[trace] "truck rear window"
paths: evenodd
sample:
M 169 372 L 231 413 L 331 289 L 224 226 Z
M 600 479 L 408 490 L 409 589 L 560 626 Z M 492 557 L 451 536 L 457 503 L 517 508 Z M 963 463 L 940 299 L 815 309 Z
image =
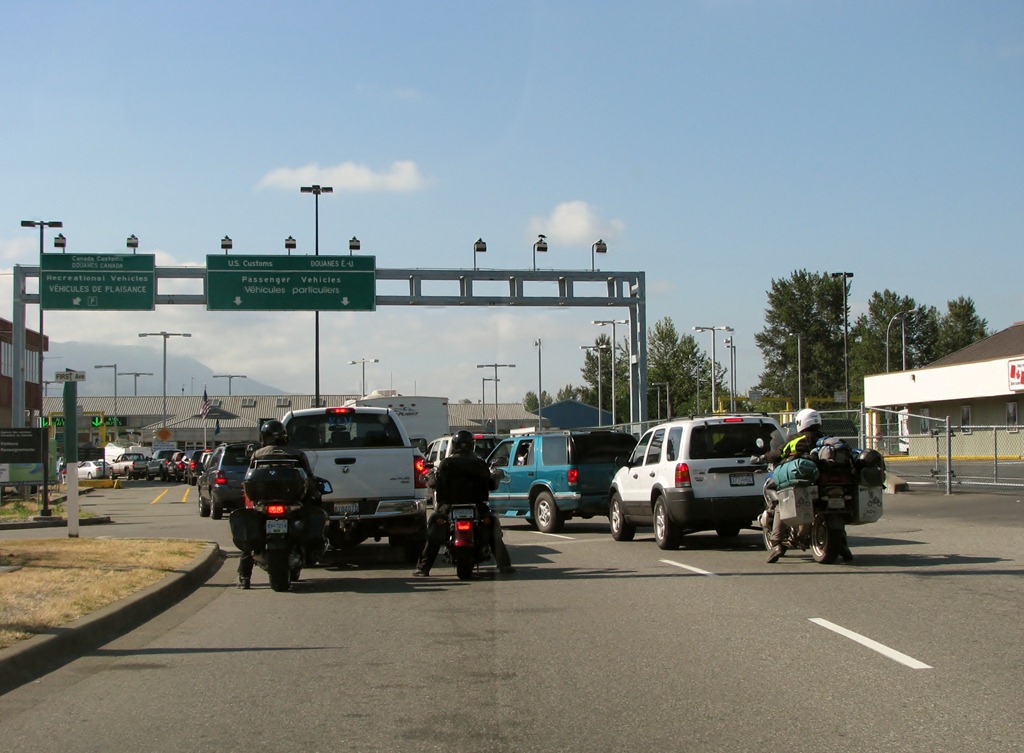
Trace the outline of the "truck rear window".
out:
M 376 414 L 345 413 L 341 414 L 295 416 L 288 422 L 289 445 L 304 450 L 386 447 L 405 447 L 400 431 L 390 415 Z

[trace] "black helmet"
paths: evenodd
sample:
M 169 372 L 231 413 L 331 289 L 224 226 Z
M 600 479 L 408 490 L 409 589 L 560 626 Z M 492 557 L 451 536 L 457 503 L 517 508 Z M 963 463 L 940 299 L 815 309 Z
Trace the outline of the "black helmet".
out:
M 465 455 L 472 454 L 475 446 L 475 440 L 472 433 L 466 430 L 459 430 L 453 437 L 451 441 L 451 448 L 452 454 L 461 454 Z
M 275 445 L 284 445 L 288 443 L 288 436 L 287 431 L 281 421 L 277 420 L 270 420 L 263 423 L 260 429 L 260 435 L 261 441 L 264 446 Z

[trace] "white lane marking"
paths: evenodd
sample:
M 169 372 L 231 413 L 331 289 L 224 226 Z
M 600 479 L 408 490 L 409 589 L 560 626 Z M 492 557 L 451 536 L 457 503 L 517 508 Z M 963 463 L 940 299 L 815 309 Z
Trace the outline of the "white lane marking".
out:
M 913 669 L 929 669 L 933 667 L 866 637 L 821 618 L 809 618 L 810 621 L 839 634 L 844 636 L 881 654 Z
M 660 562 L 693 572 L 694 573 L 707 576 L 717 576 L 718 574 L 700 569 L 667 559 L 661 559 Z
M 571 536 L 551 533 L 546 533 L 537 531 L 534 533 L 539 533 L 537 534 L 547 536 L 569 540 L 575 540 L 575 537 Z

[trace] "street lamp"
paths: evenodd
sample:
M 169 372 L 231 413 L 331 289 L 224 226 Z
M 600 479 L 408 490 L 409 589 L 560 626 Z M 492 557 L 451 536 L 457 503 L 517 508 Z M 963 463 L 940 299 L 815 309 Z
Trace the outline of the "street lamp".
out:
M 226 374 L 224 375 L 212 375 L 212 378 L 228 378 L 228 395 L 231 396 L 232 394 L 232 382 L 234 378 L 247 378 L 247 375 Z
M 349 242 L 349 246 L 350 256 L 355 252 L 360 250 L 361 245 L 359 239 L 354 236 Z
M 44 316 L 42 303 L 40 300 L 39 309 L 39 348 L 38 365 L 40 390 L 39 413 L 41 426 L 44 413 L 45 386 L 43 382 L 44 374 L 43 364 L 44 354 Z M 48 495 L 48 483 L 49 459 L 48 452 L 49 442 L 44 440 L 42 453 L 43 479 L 40 516 L 51 516 Z M 62 228 L 62 221 L 44 221 L 24 220 L 20 222 L 22 227 L 38 227 L 40 239 L 39 247 L 40 253 L 40 261 L 45 252 L 44 247 L 44 234 L 45 228 Z
M 661 416 L 660 407 L 660 388 L 664 386 L 666 394 L 666 419 L 669 420 L 672 418 L 671 405 L 671 397 L 669 391 L 670 383 L 666 381 L 664 382 L 652 383 L 651 386 L 659 389 L 659 420 Z
M 731 335 L 725 338 L 724 345 L 728 348 L 730 357 L 730 412 L 735 414 L 736 408 L 736 402 L 735 398 L 736 392 L 736 382 L 735 359 L 736 347 L 734 343 L 734 339 Z
M 844 333 L 843 343 L 844 345 L 844 369 L 845 391 L 845 399 L 846 409 L 850 410 L 849 377 L 848 336 L 848 290 L 847 279 L 854 278 L 854 273 L 850 272 L 834 272 L 829 274 L 833 279 L 838 278 L 842 278 L 843 292 L 843 305 Z
M 474 243 L 473 248 L 473 256 L 474 270 L 478 269 L 477 268 L 477 254 L 484 253 L 486 252 L 486 244 L 481 238 L 477 238 L 479 239 Z
M 288 236 L 285 240 L 284 245 L 287 253 L 290 257 L 292 251 L 296 249 L 297 243 L 293 236 Z
M 604 326 L 611 325 L 612 329 L 611 356 L 611 406 L 612 426 L 616 425 L 616 352 L 617 348 L 616 329 L 616 324 L 628 324 L 629 320 L 592 320 L 592 325 Z
M 592 245 L 592 271 L 596 271 L 595 253 L 604 254 L 607 252 L 607 245 L 600 239 Z
M 139 337 L 159 336 L 163 338 L 163 388 L 162 392 L 163 400 L 163 406 L 162 423 L 166 428 L 167 411 L 166 406 L 167 384 L 167 342 L 170 337 L 177 337 L 192 338 L 191 333 L 173 333 L 163 331 L 154 333 L 138 333 Z
M 55 249 L 59 249 L 64 254 L 66 247 L 66 237 L 61 233 L 54 238 L 53 244 Z
M 225 235 L 220 244 L 222 250 L 224 251 L 225 255 L 232 249 L 233 245 L 232 239 L 229 236 Z
M 136 235 L 132 234 L 127 238 L 126 243 L 126 247 L 131 250 L 134 255 L 137 251 L 137 249 L 139 244 L 139 240 Z
M 137 388 L 137 380 L 139 376 L 150 375 L 154 375 L 150 372 L 121 372 L 117 375 L 126 376 L 134 376 L 134 395 L 137 396 L 138 395 Z
M 716 380 L 717 372 L 716 349 L 716 331 L 733 332 L 733 328 L 723 325 L 717 325 L 715 326 L 694 326 L 692 331 L 707 332 L 711 332 L 712 336 L 712 354 L 710 372 L 711 370 L 711 414 L 716 413 Z
M 361 396 L 365 397 L 366 393 L 365 386 L 366 380 L 365 375 L 366 363 L 379 363 L 379 358 L 368 359 L 364 358 L 363 359 L 351 360 L 347 364 L 352 365 L 362 364 L 362 370 Z
M 315 255 L 319 256 L 319 195 L 333 193 L 333 187 L 315 185 L 300 187 L 300 193 L 312 193 L 315 198 Z M 315 397 L 316 405 L 320 407 L 320 312 L 316 309 L 315 314 L 315 356 L 314 361 L 315 387 Z
M 94 365 L 94 369 L 104 369 L 108 368 L 113 369 L 114 377 L 114 388 L 113 397 L 114 413 L 116 417 L 118 415 L 117 398 L 117 364 L 101 365 Z
M 478 364 L 476 368 L 494 368 L 494 380 L 495 384 L 494 395 L 495 400 L 494 421 L 494 433 L 499 433 L 498 426 L 498 368 L 515 368 L 516 364 L 504 364 L 495 363 L 491 364 Z
M 802 372 L 802 338 L 800 333 L 789 332 L 788 334 L 797 338 L 797 410 L 803 409 Z
M 537 394 L 538 398 L 538 433 L 542 428 L 542 411 L 543 407 L 542 398 L 542 340 L 539 338 L 534 341 L 534 345 L 537 347 L 538 361 L 538 390 Z
M 912 309 L 907 311 L 900 312 L 892 316 L 887 326 L 886 335 L 886 372 L 888 373 L 890 369 L 889 362 L 890 351 L 889 348 L 889 339 L 890 329 L 894 321 L 898 318 L 901 320 L 902 330 L 903 352 L 903 370 L 906 371 L 906 347 L 905 324 L 906 317 L 912 313 Z
M 485 415 L 484 417 L 485 411 L 486 400 L 485 393 L 486 383 L 493 380 L 497 386 L 498 379 L 487 377 L 482 377 L 482 389 L 481 412 L 481 427 L 486 428 Z M 497 433 L 496 427 L 494 433 Z
M 535 272 L 537 268 L 536 261 L 536 254 L 539 252 L 546 253 L 548 249 L 544 234 L 539 234 L 538 239 L 533 245 L 533 269 Z
M 598 411 L 599 427 L 603 425 L 602 389 L 602 372 L 601 355 L 602 351 L 607 350 L 607 346 L 599 344 L 597 345 L 581 345 L 580 349 L 588 351 L 597 351 L 598 365 L 597 376 L 598 374 Z

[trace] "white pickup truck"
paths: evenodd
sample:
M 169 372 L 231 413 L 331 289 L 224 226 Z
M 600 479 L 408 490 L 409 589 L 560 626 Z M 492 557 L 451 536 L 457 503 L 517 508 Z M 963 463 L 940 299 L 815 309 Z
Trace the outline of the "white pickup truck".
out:
M 289 445 L 305 452 L 316 476 L 328 479 L 333 491 L 322 499 L 329 519 L 327 535 L 332 548 L 341 549 L 354 546 L 368 539 L 379 541 L 386 538 L 390 545 L 402 547 L 407 560 L 414 560 L 419 556 L 426 534 L 426 468 L 423 456 L 412 444 L 401 422 L 391 409 L 378 407 L 347 406 L 294 410 L 281 418 L 289 436 Z

